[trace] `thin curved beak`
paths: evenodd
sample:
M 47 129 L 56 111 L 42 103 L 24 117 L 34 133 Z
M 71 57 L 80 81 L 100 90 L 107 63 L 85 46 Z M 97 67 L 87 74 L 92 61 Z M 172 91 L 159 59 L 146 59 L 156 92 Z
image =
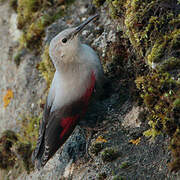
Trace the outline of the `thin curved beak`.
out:
M 99 14 L 97 14 L 95 15 L 90 17 L 77 27 L 76 27 L 74 32 L 74 36 L 78 34 L 86 25 L 95 19 L 99 17 Z

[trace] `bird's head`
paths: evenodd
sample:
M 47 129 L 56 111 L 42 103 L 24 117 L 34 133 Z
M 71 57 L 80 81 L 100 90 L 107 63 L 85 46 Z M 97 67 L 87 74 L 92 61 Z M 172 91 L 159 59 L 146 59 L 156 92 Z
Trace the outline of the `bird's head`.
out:
M 49 53 L 52 60 L 55 66 L 56 67 L 62 64 L 72 63 L 76 57 L 80 47 L 80 42 L 78 36 L 79 32 L 90 22 L 99 16 L 97 15 L 95 15 L 91 17 L 78 26 L 74 28 L 68 28 L 61 32 L 51 40 L 50 44 Z

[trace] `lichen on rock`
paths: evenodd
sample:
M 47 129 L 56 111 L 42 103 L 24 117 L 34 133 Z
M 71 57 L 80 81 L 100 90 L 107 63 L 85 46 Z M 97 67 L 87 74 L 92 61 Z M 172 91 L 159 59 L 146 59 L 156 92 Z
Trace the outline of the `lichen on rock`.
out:
M 49 88 L 54 75 L 55 69 L 49 56 L 49 47 L 47 44 L 44 48 L 43 53 L 41 56 L 41 60 L 42 59 L 38 66 L 38 69 L 46 81 L 47 87 L 48 90 Z

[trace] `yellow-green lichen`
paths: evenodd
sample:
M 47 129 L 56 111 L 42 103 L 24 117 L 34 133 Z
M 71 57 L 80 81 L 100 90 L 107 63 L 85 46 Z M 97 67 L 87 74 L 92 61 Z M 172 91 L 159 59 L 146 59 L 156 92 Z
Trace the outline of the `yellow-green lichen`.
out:
M 38 69 L 46 81 L 47 85 L 47 90 L 50 87 L 51 83 L 52 80 L 54 75 L 55 69 L 49 56 L 49 46 L 46 45 L 44 49 L 43 53 L 41 57 L 42 61 L 40 63 L 38 67 Z

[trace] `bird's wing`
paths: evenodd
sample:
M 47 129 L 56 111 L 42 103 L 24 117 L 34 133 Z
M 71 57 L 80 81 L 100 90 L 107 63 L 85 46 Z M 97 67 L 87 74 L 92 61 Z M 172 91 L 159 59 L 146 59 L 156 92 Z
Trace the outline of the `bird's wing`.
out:
M 55 153 L 59 148 L 66 140 L 70 135 L 74 129 L 77 122 L 80 118 L 86 111 L 89 100 L 93 92 L 95 84 L 95 76 L 93 72 L 91 76 L 91 81 L 90 85 L 87 89 L 83 96 L 77 100 L 63 107 L 52 112 L 50 110 L 51 107 L 47 105 L 45 107 L 43 118 L 42 122 L 40 123 L 39 136 L 37 143 L 36 148 L 33 153 L 32 157 L 33 161 L 35 161 L 37 168 L 43 167 L 46 163 Z

